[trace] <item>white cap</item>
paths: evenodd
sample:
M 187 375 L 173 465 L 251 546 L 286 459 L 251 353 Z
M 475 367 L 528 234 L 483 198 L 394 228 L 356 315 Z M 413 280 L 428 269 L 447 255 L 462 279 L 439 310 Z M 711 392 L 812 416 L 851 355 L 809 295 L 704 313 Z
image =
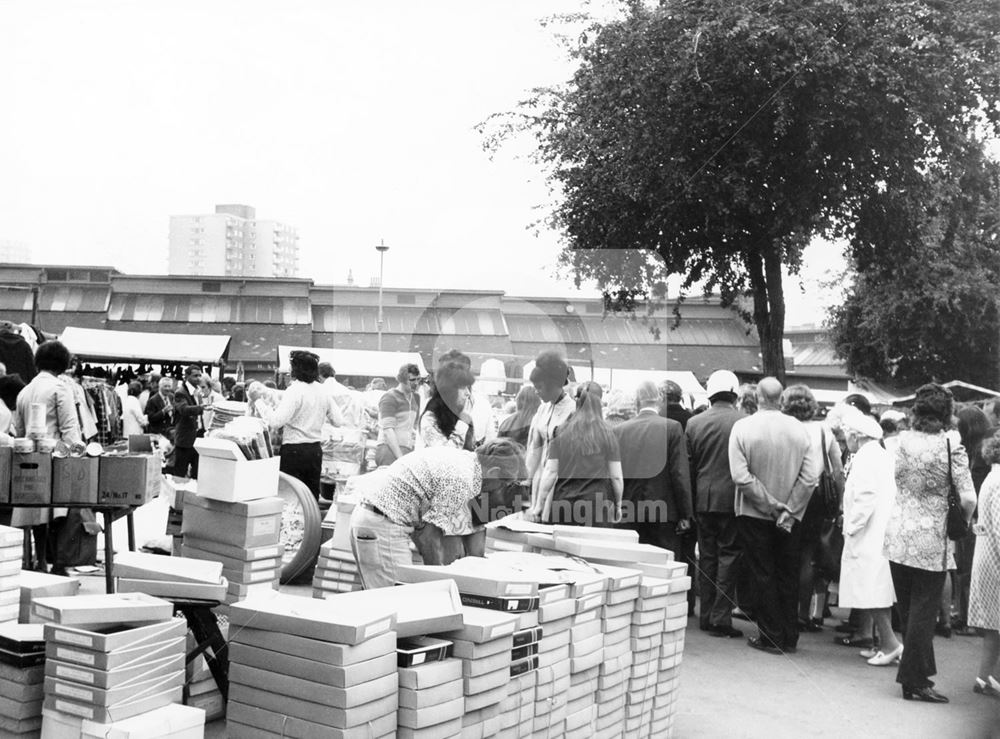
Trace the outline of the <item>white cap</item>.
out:
M 726 392 L 736 394 L 739 387 L 739 380 L 733 372 L 726 370 L 717 370 L 710 375 L 706 385 L 707 395 L 711 398 L 717 394 Z
M 864 414 L 860 411 L 852 407 L 847 406 L 842 416 L 840 425 L 842 430 L 846 433 L 852 432 L 856 434 L 878 440 L 883 437 L 883 431 L 878 422 L 872 417 Z

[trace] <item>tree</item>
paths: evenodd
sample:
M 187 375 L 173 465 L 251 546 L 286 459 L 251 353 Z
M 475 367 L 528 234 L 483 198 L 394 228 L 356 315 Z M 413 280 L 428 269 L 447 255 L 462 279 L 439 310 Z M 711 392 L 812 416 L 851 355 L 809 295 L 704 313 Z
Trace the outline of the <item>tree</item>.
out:
M 664 298 L 667 274 L 683 274 L 683 290 L 719 291 L 728 304 L 745 295 L 752 298 L 751 318 L 759 333 L 764 373 L 784 376 L 782 341 L 785 316 L 782 270 L 797 271 L 804 246 L 815 236 L 849 237 L 858 211 L 890 181 L 904 188 L 928 168 L 957 156 L 975 130 L 995 131 L 1000 120 L 998 52 L 1000 21 L 992 1 L 972 0 L 963 3 L 892 0 L 789 0 L 742 5 L 728 0 L 668 1 L 652 9 L 635 0 L 625 3 L 621 19 L 591 25 L 572 52 L 580 67 L 564 87 L 537 90 L 514 115 L 505 117 L 487 144 L 491 148 L 513 131 L 529 129 L 536 138 L 538 160 L 548 166 L 557 201 L 550 222 L 565 238 L 564 260 L 580 279 L 595 278 L 606 292 L 640 292 L 655 300 Z
M 1000 166 L 972 150 L 961 171 L 929 173 L 921 191 L 888 191 L 869 200 L 860 214 L 852 245 L 856 280 L 844 303 L 830 313 L 831 339 L 853 375 L 912 387 L 928 381 L 962 380 L 989 387 L 1000 387 L 1000 358 L 998 354 L 1000 283 L 1000 223 L 996 206 L 1000 199 Z

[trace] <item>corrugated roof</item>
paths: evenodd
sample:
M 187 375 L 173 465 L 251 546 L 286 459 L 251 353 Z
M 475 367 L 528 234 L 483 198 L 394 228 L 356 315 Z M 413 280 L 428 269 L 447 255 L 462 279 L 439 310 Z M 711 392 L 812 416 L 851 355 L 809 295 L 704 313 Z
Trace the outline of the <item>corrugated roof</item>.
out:
M 837 357 L 835 350 L 832 346 L 826 343 L 815 343 L 794 347 L 793 359 L 796 366 L 825 366 L 842 367 L 845 363 Z

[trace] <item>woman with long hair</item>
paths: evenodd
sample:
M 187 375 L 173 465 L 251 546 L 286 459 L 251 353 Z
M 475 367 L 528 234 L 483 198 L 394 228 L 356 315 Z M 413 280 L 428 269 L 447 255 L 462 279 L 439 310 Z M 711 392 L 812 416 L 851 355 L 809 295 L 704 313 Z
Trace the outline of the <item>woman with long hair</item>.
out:
M 904 649 L 896 679 L 901 684 L 903 699 L 945 704 L 949 699 L 934 690 L 931 678 L 936 672 L 933 644 L 934 628 L 945 578 L 950 565 L 953 547 L 946 534 L 949 489 L 953 481 L 964 516 L 970 520 L 976 500 L 966 452 L 957 433 L 947 431 L 952 415 L 952 395 L 948 389 L 936 384 L 927 384 L 917 389 L 914 399 L 912 429 L 902 433 L 895 455 L 896 498 L 885 541 L 885 552 L 888 557 L 904 633 Z
M 497 436 L 511 438 L 526 448 L 532 420 L 542 402 L 533 385 L 526 383 L 521 388 L 515 399 L 516 407 L 514 414 L 505 419 L 500 425 Z
M 948 629 L 954 628 L 954 633 L 964 636 L 974 636 L 978 633 L 967 625 L 970 589 L 970 579 L 977 537 L 971 531 L 966 537 L 955 542 L 956 568 L 951 577 L 952 590 L 945 588 L 945 597 L 943 605 L 943 623 L 939 626 Z M 956 411 L 957 428 L 964 446 L 968 454 L 973 485 L 978 499 L 982 484 L 991 470 L 990 463 L 984 459 L 981 449 L 985 439 L 989 436 L 992 430 L 989 418 L 981 409 L 973 405 L 968 405 Z M 950 623 L 952 595 L 958 606 L 958 614 L 955 623 Z
M 1000 434 L 995 434 L 982 442 L 982 458 L 990 465 L 991 469 L 980 489 L 979 506 L 979 518 L 973 529 L 978 539 L 973 558 L 968 615 L 968 624 L 981 630 L 983 637 L 983 646 L 979 670 L 973 690 L 979 694 L 1000 698 L 1000 682 L 996 681 L 1000 673 Z
M 617 440 L 609 425 L 603 419 L 602 390 L 595 382 L 584 382 L 576 388 L 576 410 L 559 429 L 550 446 L 539 489 L 540 510 L 534 511 L 544 521 L 558 524 L 585 525 L 607 527 L 621 521 L 622 513 L 623 478 L 620 453 Z
M 475 378 L 469 369 L 457 362 L 449 362 L 439 366 L 435 374 L 434 386 L 429 399 L 418 421 L 420 439 L 425 447 L 448 446 L 471 451 L 475 449 L 475 436 L 472 419 L 466 409 Z

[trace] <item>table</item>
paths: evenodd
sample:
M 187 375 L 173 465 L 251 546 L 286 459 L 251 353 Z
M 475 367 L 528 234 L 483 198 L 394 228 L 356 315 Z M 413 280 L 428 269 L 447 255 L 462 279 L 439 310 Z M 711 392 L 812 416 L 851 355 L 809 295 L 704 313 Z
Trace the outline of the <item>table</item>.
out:
M 219 605 L 218 601 L 197 600 L 166 597 L 162 598 L 173 603 L 176 610 L 184 615 L 196 641 L 196 647 L 185 656 L 188 664 L 202 653 L 224 700 L 228 700 L 228 645 L 218 626 L 218 619 L 211 609 Z
M 85 504 L 62 503 L 58 504 L 19 504 L 5 503 L 4 507 L 17 508 L 89 508 L 101 514 L 103 520 L 105 543 L 105 556 L 104 560 L 106 593 L 115 593 L 113 570 L 114 550 L 112 528 L 112 522 L 122 517 L 127 517 L 127 533 L 129 550 L 135 552 L 134 511 L 138 506 L 129 505 Z M 26 565 L 30 567 L 32 541 L 30 528 L 24 528 Z

